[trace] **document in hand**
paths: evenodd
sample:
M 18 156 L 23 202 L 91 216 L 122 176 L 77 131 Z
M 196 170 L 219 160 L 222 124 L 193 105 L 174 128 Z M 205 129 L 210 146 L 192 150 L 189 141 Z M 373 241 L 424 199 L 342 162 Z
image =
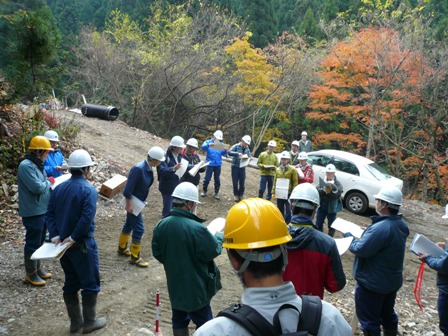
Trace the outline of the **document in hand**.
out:
M 336 218 L 336 219 L 331 226 L 331 228 L 335 229 L 343 233 L 345 233 L 350 232 L 354 237 L 359 238 L 360 238 L 364 231 L 361 227 L 353 223 L 346 220 L 340 218 Z
M 132 214 L 136 216 L 138 216 L 147 203 L 143 202 L 136 197 L 132 195 L 131 200 L 133 211 L 132 209 Z M 122 200 L 120 203 L 121 206 L 125 207 L 126 205 L 126 199 L 124 196 Z
M 418 233 L 416 233 L 410 246 L 410 251 L 418 255 L 421 253 L 427 254 L 437 258 L 441 256 L 443 254 L 444 250 L 442 249 L 429 239 L 423 235 Z
M 188 167 L 188 161 L 186 159 L 182 158 L 181 162 L 181 166 L 175 173 L 180 179 L 183 176 L 186 171 Z
M 239 167 L 242 168 L 243 168 L 249 165 L 250 161 L 250 159 L 247 155 L 243 155 L 240 159 L 240 163 Z
M 344 254 L 348 249 L 353 239 L 353 237 L 346 237 L 342 238 L 334 239 L 336 243 L 337 248 L 340 255 Z
M 230 147 L 229 146 L 228 144 L 225 144 L 219 141 L 213 143 L 215 144 L 212 147 L 213 149 L 218 150 L 226 150 Z
M 289 186 L 290 180 L 285 178 L 278 178 L 276 181 L 275 195 L 277 199 L 288 199 Z
M 66 251 L 72 244 L 71 242 L 68 242 L 64 244 L 59 244 L 55 245 L 54 243 L 47 243 L 49 242 L 45 243 L 38 249 L 32 254 L 31 258 L 32 260 L 47 259 L 55 259 L 57 260 L 61 258 Z
M 71 174 L 70 173 L 68 174 L 64 174 L 60 176 L 55 178 L 55 183 L 49 187 L 53 190 L 60 184 L 71 178 Z
M 223 232 L 225 224 L 225 218 L 219 217 L 211 221 L 207 228 L 213 235 L 218 232 Z
M 201 161 L 195 165 L 194 166 L 193 168 L 188 171 L 188 173 L 192 176 L 196 176 L 196 175 L 201 168 L 208 166 L 210 162 L 204 162 L 203 160 Z

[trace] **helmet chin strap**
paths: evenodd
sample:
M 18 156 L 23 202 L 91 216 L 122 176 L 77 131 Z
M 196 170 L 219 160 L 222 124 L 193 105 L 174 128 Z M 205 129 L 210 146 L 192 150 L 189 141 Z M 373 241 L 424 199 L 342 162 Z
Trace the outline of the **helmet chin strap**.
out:
M 245 259 L 243 263 L 239 269 L 234 269 L 239 276 L 246 270 L 249 265 L 250 261 L 261 262 L 270 262 L 276 259 L 281 255 L 283 260 L 283 272 L 288 264 L 288 259 L 286 250 L 285 245 L 278 245 L 275 249 L 268 251 L 258 252 L 257 249 L 245 250 L 235 250 L 241 257 Z

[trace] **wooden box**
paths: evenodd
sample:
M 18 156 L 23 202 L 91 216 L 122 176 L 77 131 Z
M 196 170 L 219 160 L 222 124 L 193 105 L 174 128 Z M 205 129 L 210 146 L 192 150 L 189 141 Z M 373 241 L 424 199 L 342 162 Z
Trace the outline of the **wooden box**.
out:
M 100 194 L 108 198 L 112 197 L 118 193 L 123 190 L 126 184 L 127 178 L 124 176 L 118 174 L 103 183 L 100 189 Z

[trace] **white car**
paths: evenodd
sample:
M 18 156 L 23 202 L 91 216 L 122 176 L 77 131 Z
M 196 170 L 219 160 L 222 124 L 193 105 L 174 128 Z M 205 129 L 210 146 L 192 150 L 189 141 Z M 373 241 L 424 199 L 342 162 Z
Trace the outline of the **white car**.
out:
M 397 187 L 401 190 L 403 185 L 403 181 L 386 173 L 384 169 L 371 160 L 361 156 L 347 152 L 336 150 L 321 150 L 308 153 L 309 158 L 312 159 L 314 174 L 314 179 L 313 184 L 317 187 L 320 178 L 324 179 L 325 175 L 325 167 L 330 163 L 334 164 L 337 170 L 336 175 L 343 187 L 343 191 L 342 195 L 346 208 L 352 212 L 359 214 L 364 213 L 369 207 L 375 209 L 375 200 L 373 195 L 378 193 L 381 188 L 386 185 L 393 185 Z

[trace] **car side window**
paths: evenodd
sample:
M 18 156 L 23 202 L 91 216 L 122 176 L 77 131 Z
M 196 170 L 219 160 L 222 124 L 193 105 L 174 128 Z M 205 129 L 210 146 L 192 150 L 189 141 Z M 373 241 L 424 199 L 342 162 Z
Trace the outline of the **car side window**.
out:
M 324 167 L 327 165 L 330 160 L 331 159 L 325 156 L 319 155 L 310 155 L 309 158 L 312 159 L 313 165 L 316 165 Z
M 348 161 L 342 160 L 338 160 L 336 159 L 334 165 L 335 163 L 336 168 L 341 171 L 347 173 L 354 175 L 359 176 L 359 171 L 357 167 L 352 163 Z

